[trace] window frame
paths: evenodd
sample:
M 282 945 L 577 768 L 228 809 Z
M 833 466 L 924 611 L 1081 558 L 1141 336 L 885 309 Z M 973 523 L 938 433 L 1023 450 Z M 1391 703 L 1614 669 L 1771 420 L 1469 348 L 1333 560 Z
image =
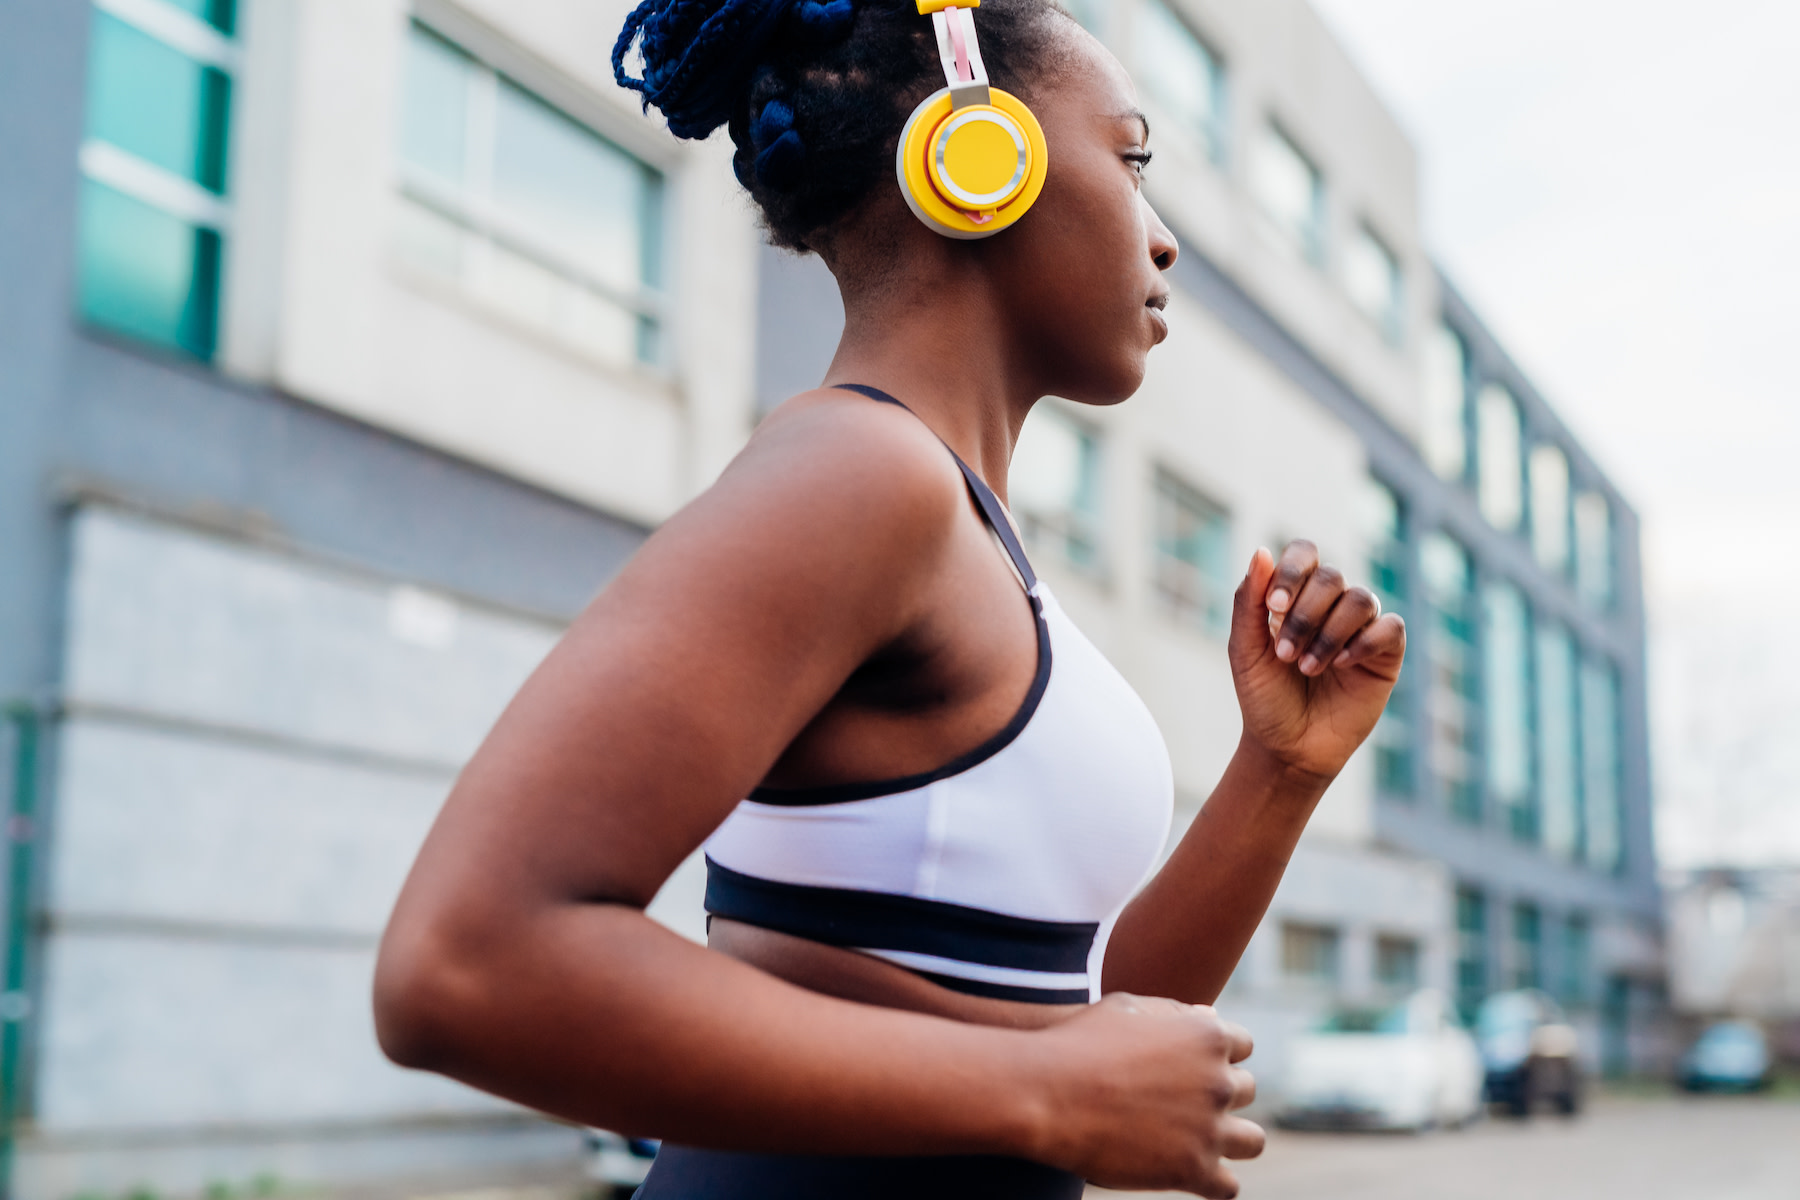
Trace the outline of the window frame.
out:
M 1184 507 L 1217 524 L 1225 544 L 1225 558 L 1231 555 L 1233 524 L 1229 508 L 1186 480 L 1181 474 L 1157 464 L 1152 472 L 1151 557 L 1151 590 L 1164 614 L 1173 622 L 1222 638 L 1229 632 L 1234 585 L 1228 572 L 1210 576 L 1204 566 L 1168 553 L 1165 548 L 1163 520 L 1165 503 Z M 1168 586 L 1164 568 L 1173 560 L 1199 579 L 1205 594 L 1197 602 Z
M 1357 221 L 1349 242 L 1340 256 L 1339 273 L 1345 294 L 1354 308 L 1373 324 L 1389 346 L 1399 349 L 1405 342 L 1406 273 L 1403 261 L 1388 239 L 1381 235 L 1370 221 L 1365 218 Z M 1384 311 L 1376 312 L 1365 306 L 1351 289 L 1350 271 L 1353 261 L 1352 250 L 1363 242 L 1374 248 L 1375 255 L 1385 267 L 1388 275 L 1388 301 Z
M 1280 118 L 1271 113 L 1261 123 L 1258 143 L 1252 148 L 1250 191 L 1257 210 L 1268 225 L 1276 231 L 1282 241 L 1316 269 L 1324 270 L 1329 260 L 1328 233 L 1328 186 L 1324 170 L 1313 156 L 1306 151 Z M 1273 210 L 1258 181 L 1263 170 L 1261 163 L 1275 143 L 1281 145 L 1303 166 L 1311 181 L 1310 213 L 1304 228 L 1291 227 Z
M 672 185 L 666 165 L 652 159 L 563 101 L 566 87 L 550 87 L 486 50 L 481 38 L 459 36 L 458 22 L 441 23 L 425 12 L 413 12 L 407 24 L 407 55 L 412 53 L 411 39 L 422 34 L 467 60 L 476 76 L 468 95 L 473 108 L 466 125 L 486 140 L 483 145 L 465 145 L 465 156 L 485 158 L 456 185 L 446 184 L 408 162 L 403 142 L 395 140 L 393 163 L 396 194 L 482 244 L 488 244 L 623 312 L 636 323 L 637 332 L 630 361 L 606 360 L 609 366 L 665 373 L 671 368 L 670 332 L 676 307 L 667 281 L 672 248 L 667 208 Z M 508 85 L 629 161 L 649 178 L 656 200 L 639 253 L 649 252 L 661 282 L 625 288 L 603 277 L 507 212 L 494 195 L 493 176 L 500 94 Z M 562 345 L 571 343 L 554 329 L 545 331 Z
M 1180 132 L 1199 141 L 1206 161 L 1220 169 L 1229 163 L 1230 107 L 1229 70 L 1224 57 L 1212 40 L 1202 34 L 1175 0 L 1142 0 L 1140 7 L 1131 14 L 1132 58 L 1134 71 L 1153 103 L 1175 121 Z M 1143 61 L 1142 39 L 1146 37 L 1144 11 L 1153 5 L 1159 6 L 1174 25 L 1189 36 L 1207 65 L 1206 78 L 1209 95 L 1209 118 L 1197 129 L 1174 111 L 1152 81 L 1155 77 Z

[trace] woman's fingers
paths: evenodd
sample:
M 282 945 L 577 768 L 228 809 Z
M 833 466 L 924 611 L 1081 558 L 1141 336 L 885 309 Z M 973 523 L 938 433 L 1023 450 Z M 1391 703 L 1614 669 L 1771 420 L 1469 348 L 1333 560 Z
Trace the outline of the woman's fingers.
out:
M 1250 1159 L 1260 1156 L 1266 1144 L 1266 1134 L 1262 1127 L 1247 1119 L 1239 1117 L 1227 1117 L 1219 1125 L 1217 1147 L 1222 1158 L 1238 1160 Z
M 1337 654 L 1331 665 L 1340 669 L 1366 664 L 1372 661 L 1387 658 L 1397 665 L 1404 654 L 1406 639 L 1404 620 L 1397 614 L 1384 614 L 1364 626 Z
M 1354 587 L 1341 592 L 1310 642 L 1299 651 L 1297 665 L 1302 674 L 1312 676 L 1320 674 L 1339 657 L 1341 651 L 1379 615 L 1380 605 L 1374 594 L 1366 587 Z M 1322 567 L 1320 574 L 1331 569 Z
M 1277 634 L 1276 657 L 1284 662 L 1298 662 L 1324 626 L 1333 607 L 1344 593 L 1345 581 L 1342 572 L 1329 565 L 1321 565 L 1314 568 L 1296 597 Z
M 1252 1073 L 1247 1070 L 1233 1067 L 1230 1071 L 1229 1077 L 1232 1085 L 1232 1096 L 1227 1108 L 1235 1110 L 1247 1107 L 1254 1102 L 1256 1095 L 1256 1081 Z
M 1309 541 L 1297 540 L 1288 544 L 1275 564 L 1275 570 L 1268 586 L 1265 603 L 1273 618 L 1286 617 L 1307 581 L 1320 564 L 1316 546 Z

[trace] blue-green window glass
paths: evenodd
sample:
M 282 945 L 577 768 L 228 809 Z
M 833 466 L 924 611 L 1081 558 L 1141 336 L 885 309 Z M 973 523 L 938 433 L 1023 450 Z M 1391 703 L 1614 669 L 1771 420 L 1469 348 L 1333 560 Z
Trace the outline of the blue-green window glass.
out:
M 1431 770 L 1446 808 L 1459 819 L 1471 823 L 1480 822 L 1483 812 L 1478 750 L 1479 726 L 1479 698 L 1472 566 L 1467 551 L 1450 536 L 1435 531 L 1420 541 L 1419 572 L 1428 624 L 1428 706 L 1431 724 Z
M 1576 497 L 1573 507 L 1577 591 L 1582 600 L 1592 608 L 1603 611 L 1611 607 L 1614 596 L 1614 576 L 1613 525 L 1610 503 L 1600 492 L 1586 491 Z
M 1513 906 L 1512 986 L 1516 988 L 1533 988 L 1543 986 L 1542 959 L 1542 923 L 1540 910 L 1531 903 L 1520 903 Z
M 204 65 L 109 14 L 96 11 L 91 49 L 86 134 L 218 194 L 224 193 L 226 178 L 226 141 L 230 96 L 230 78 L 215 67 Z
M 1225 156 L 1225 72 L 1218 56 L 1164 0 L 1144 0 L 1135 14 L 1132 42 L 1136 77 L 1150 97 L 1188 133 L 1199 139 L 1211 162 L 1222 162 Z
M 1154 583 L 1159 597 L 1176 618 L 1222 636 L 1228 629 L 1233 588 L 1230 522 L 1225 510 L 1167 472 L 1158 472 L 1154 494 L 1155 570 Z
M 1539 794 L 1543 844 L 1553 855 L 1574 860 L 1580 853 L 1581 832 L 1576 655 L 1568 630 L 1546 622 L 1539 625 L 1536 635 L 1536 720 Z
M 405 164 L 451 187 L 463 186 L 467 173 L 470 92 L 479 68 L 466 54 L 423 28 L 413 28 L 401 107 L 401 154 Z
M 1479 889 L 1459 885 L 1455 895 L 1456 943 L 1455 982 L 1457 1005 L 1465 1020 L 1471 1020 L 1488 991 L 1487 908 L 1485 896 Z
M 210 358 L 216 346 L 221 240 L 217 231 L 198 227 L 91 180 L 82 189 L 78 278 L 84 316 L 92 322 L 138 339 L 186 351 L 202 359 Z
M 543 302 L 521 308 L 516 291 L 502 306 L 611 357 L 651 362 L 660 360 L 664 182 L 661 174 L 513 81 L 497 73 L 424 27 L 414 25 L 409 44 L 399 150 L 409 195 L 426 205 L 430 222 L 416 221 L 406 244 L 408 257 L 442 273 L 461 275 L 464 243 L 484 243 L 487 280 L 463 280 L 479 293 L 504 277 L 539 295 Z
M 1539 826 L 1532 779 L 1531 635 L 1529 613 L 1523 595 L 1511 584 L 1493 583 L 1483 589 L 1484 629 L 1484 707 L 1486 719 L 1486 783 L 1493 802 L 1505 815 L 1513 835 L 1523 840 L 1537 840 Z
M 1368 546 L 1371 583 L 1385 611 L 1409 616 L 1409 559 L 1402 502 L 1394 491 L 1378 479 L 1366 477 L 1363 496 L 1363 523 Z M 1415 792 L 1415 753 L 1416 735 L 1412 714 L 1412 679 L 1404 671 L 1370 740 L 1373 744 L 1378 788 L 1384 794 L 1408 798 Z
M 1034 545 L 1087 573 L 1102 570 L 1100 447 L 1097 435 L 1085 425 L 1046 405 L 1039 405 L 1022 428 L 1009 471 L 1010 495 L 1027 539 Z
M 87 82 L 86 134 L 81 155 L 83 175 L 76 263 L 80 314 L 93 325 L 208 360 L 217 347 L 224 240 L 220 230 L 229 180 L 228 146 L 233 83 L 226 69 L 235 17 L 234 4 L 191 0 L 145 0 L 134 8 L 93 12 Z
M 1586 829 L 1586 859 L 1591 866 L 1606 873 L 1618 870 L 1622 860 L 1622 825 L 1619 740 L 1619 689 L 1616 673 L 1610 665 L 1592 660 L 1581 667 L 1580 682 L 1582 794 Z
M 1589 977 L 1589 966 L 1591 954 L 1591 931 L 1588 919 L 1579 913 L 1565 919 L 1560 955 L 1558 992 L 1565 1005 L 1574 1007 L 1586 1004 L 1590 998 Z
M 1323 265 L 1325 258 L 1325 183 L 1321 171 L 1284 130 L 1272 122 L 1264 124 L 1250 161 L 1249 186 L 1262 211 L 1278 232 L 1313 265 Z

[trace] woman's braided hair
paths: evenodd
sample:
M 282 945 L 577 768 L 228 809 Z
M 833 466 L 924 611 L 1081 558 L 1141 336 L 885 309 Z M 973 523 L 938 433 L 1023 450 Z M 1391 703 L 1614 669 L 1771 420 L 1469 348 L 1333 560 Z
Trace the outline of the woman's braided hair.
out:
M 644 107 L 658 106 L 675 136 L 698 140 L 725 124 L 735 145 L 734 172 L 760 208 L 772 243 L 793 250 L 812 249 L 811 241 L 847 214 L 878 186 L 892 181 L 895 146 L 906 117 L 918 102 L 943 84 L 932 24 L 917 13 L 915 0 L 643 0 L 626 21 L 612 52 L 615 77 L 622 86 L 641 92 Z M 1047 0 L 982 0 L 978 21 L 984 62 L 995 85 L 1019 93 L 1047 63 L 1053 9 Z M 642 78 L 629 76 L 625 64 L 634 44 L 642 55 Z

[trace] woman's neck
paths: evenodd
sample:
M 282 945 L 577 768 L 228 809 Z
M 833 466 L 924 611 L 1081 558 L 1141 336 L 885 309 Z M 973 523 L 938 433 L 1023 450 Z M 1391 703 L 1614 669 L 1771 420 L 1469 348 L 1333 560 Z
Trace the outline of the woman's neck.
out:
M 1009 463 L 1020 426 L 1041 393 L 1035 385 L 1034 372 L 1011 351 L 1007 314 L 985 287 L 965 279 L 952 286 L 920 285 L 914 280 L 861 296 L 845 288 L 846 327 L 825 380 L 826 384 L 857 383 L 881 388 L 905 403 L 1004 500 Z

